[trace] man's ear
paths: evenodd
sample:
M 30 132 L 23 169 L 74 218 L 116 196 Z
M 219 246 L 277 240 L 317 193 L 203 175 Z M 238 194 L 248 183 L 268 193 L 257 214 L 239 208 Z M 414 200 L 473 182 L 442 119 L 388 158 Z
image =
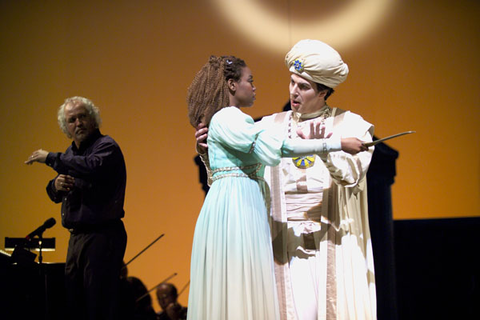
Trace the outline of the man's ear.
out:
M 319 97 L 324 99 L 327 94 L 328 91 L 326 90 L 321 90 L 323 91 L 319 91 L 318 95 Z

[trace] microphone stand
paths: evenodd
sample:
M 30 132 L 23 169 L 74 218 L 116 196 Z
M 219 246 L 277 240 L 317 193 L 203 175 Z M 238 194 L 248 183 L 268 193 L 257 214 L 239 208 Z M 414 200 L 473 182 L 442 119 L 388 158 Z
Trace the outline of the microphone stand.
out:
M 43 258 L 42 254 L 43 242 L 43 232 L 38 235 L 39 239 L 39 253 L 38 260 L 40 267 L 43 265 Z
M 43 249 L 43 232 L 38 233 L 39 243 L 39 254 L 38 258 L 39 268 L 40 279 L 44 278 L 43 279 L 44 289 L 44 313 L 45 311 L 44 317 L 46 320 L 50 319 L 49 303 L 48 294 L 48 277 L 46 273 L 44 268 L 42 251 Z

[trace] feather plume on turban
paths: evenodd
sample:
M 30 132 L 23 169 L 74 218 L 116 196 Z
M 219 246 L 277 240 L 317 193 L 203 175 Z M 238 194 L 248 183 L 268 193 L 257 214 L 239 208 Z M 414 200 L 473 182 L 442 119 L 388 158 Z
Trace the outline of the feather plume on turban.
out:
M 346 80 L 349 70 L 347 64 L 343 62 L 342 58 L 337 51 L 325 43 L 318 40 L 305 39 L 300 41 L 292 47 L 292 49 L 286 54 L 285 61 L 289 71 L 314 82 L 322 84 L 333 89 L 342 82 Z

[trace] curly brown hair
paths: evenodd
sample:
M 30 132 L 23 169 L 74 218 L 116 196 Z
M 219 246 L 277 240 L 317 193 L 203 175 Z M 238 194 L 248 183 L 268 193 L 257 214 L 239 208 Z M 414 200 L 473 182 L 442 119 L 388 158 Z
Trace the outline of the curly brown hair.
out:
M 187 97 L 188 111 L 188 115 L 191 125 L 196 128 L 198 124 L 203 123 L 208 126 L 211 119 L 216 112 L 229 105 L 229 90 L 227 84 L 228 80 L 232 79 L 236 82 L 240 80 L 242 73 L 242 69 L 247 66 L 243 60 L 232 56 L 221 56 L 219 57 L 211 55 L 208 61 L 196 75 L 188 89 Z

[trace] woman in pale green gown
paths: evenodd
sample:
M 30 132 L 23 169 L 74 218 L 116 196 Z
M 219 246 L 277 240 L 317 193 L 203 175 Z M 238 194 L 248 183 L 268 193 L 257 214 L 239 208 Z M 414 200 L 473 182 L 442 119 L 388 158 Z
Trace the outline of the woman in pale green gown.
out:
M 207 168 L 211 185 L 196 224 L 191 260 L 191 279 L 188 306 L 188 319 L 215 320 L 219 319 L 260 320 L 280 319 L 274 275 L 273 255 L 268 221 L 269 191 L 263 176 L 265 165 L 276 166 L 282 156 L 293 156 L 317 153 L 328 143 L 328 151 L 335 149 L 336 145 L 323 140 L 282 141 L 282 133 L 277 133 L 275 127 L 263 128 L 255 124 L 251 117 L 242 112 L 239 108 L 252 106 L 255 99 L 255 89 L 251 72 L 243 60 L 230 56 L 217 57 L 212 56 L 195 77 L 188 91 L 189 116 L 191 124 L 196 127 L 201 123 L 208 125 L 208 156 L 202 157 Z

